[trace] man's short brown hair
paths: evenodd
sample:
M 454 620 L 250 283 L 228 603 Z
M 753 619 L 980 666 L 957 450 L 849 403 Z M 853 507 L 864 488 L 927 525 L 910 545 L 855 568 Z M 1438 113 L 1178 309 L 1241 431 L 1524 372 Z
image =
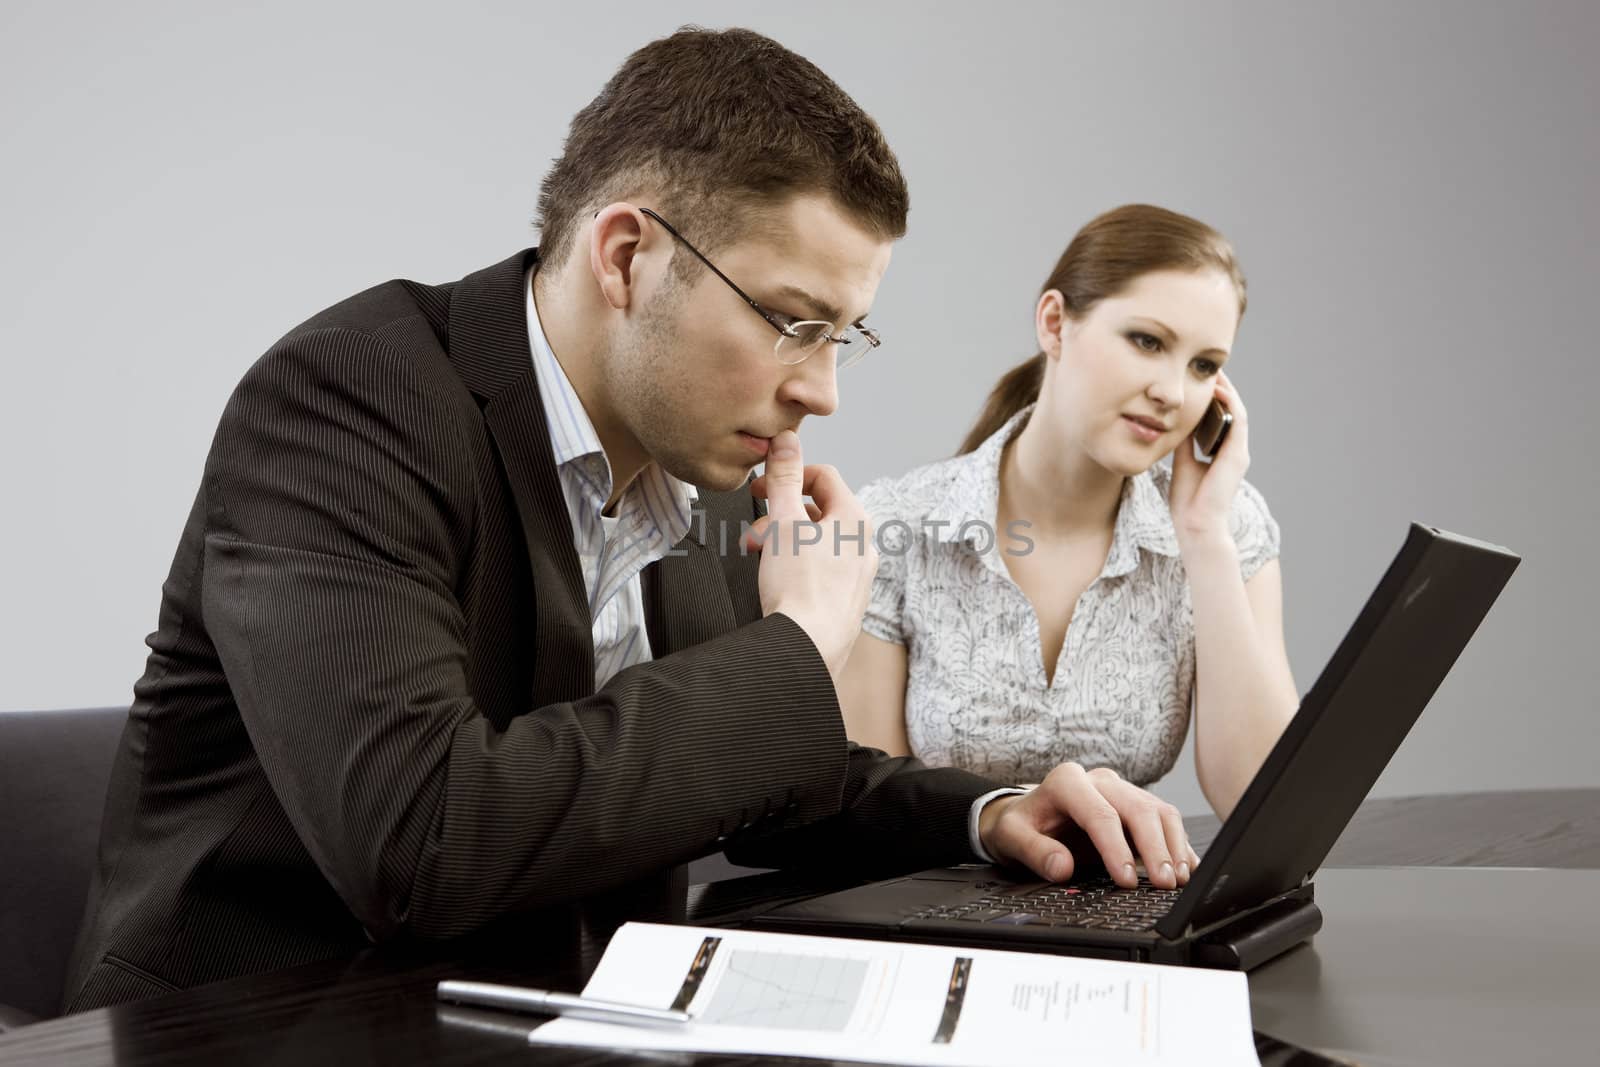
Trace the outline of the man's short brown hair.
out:
M 885 240 L 903 237 L 909 204 L 905 179 L 876 122 L 815 65 L 766 37 L 744 28 L 716 31 L 688 27 L 634 51 L 595 99 L 574 117 L 562 154 L 542 183 L 539 204 L 543 265 L 556 268 L 566 259 L 583 217 L 616 200 L 650 193 L 658 201 L 650 204 L 705 251 L 730 242 L 749 224 L 751 210 L 799 193 L 826 193 L 856 221 Z

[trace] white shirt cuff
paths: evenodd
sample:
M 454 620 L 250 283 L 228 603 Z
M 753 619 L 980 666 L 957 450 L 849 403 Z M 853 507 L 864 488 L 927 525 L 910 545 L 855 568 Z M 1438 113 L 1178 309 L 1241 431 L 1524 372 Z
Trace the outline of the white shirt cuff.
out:
M 979 835 L 981 809 L 992 800 L 1001 796 L 1023 794 L 1029 792 L 1028 788 L 1014 787 L 1005 787 L 983 794 L 974 801 L 970 809 L 968 827 L 970 848 L 983 862 L 992 864 L 997 861 L 983 848 Z

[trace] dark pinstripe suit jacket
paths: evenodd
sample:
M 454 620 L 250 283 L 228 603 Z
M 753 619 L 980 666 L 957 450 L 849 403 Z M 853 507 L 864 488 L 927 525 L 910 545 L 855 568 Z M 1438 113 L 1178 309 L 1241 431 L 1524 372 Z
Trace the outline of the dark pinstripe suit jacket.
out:
M 649 638 L 657 656 L 594 691 L 590 619 L 527 347 L 523 280 L 531 250 L 447 286 L 391 281 L 342 302 L 293 330 L 252 367 L 226 405 L 170 575 L 110 787 L 98 866 L 64 1001 L 72 1011 L 337 954 L 396 937 L 446 938 L 505 923 L 537 933 L 540 943 L 582 946 L 627 917 L 670 917 L 682 895 L 673 867 L 726 846 L 750 862 L 908 867 L 969 859 L 965 822 L 970 803 L 990 782 L 847 745 L 829 674 L 807 636 L 783 615 L 760 618 L 755 557 L 728 556 L 690 536 L 643 575 Z M 748 493 L 701 495 L 710 529 L 754 516 Z

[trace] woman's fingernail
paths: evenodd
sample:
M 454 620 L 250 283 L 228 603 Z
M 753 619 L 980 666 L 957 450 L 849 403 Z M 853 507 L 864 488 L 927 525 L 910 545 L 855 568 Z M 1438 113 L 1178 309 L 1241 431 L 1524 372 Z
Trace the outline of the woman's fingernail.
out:
M 1178 865 L 1179 876 L 1186 881 L 1190 875 L 1190 865 L 1185 861 Z
M 1136 869 L 1132 863 L 1128 863 L 1124 865 L 1123 870 L 1124 877 L 1130 879 L 1137 879 L 1137 874 Z
M 1161 868 L 1161 872 L 1164 880 L 1170 878 L 1175 881 L 1176 877 L 1172 863 L 1169 861 L 1163 861 Z
M 1050 881 L 1060 881 L 1066 876 L 1066 858 L 1057 854 L 1047 860 L 1045 874 Z

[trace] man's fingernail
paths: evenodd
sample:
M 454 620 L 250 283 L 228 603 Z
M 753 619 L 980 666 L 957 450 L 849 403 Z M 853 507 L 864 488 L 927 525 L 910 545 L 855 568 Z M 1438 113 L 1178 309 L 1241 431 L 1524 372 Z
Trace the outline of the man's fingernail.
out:
M 1045 873 L 1047 878 L 1052 881 L 1061 881 L 1066 875 L 1066 859 L 1057 853 L 1047 860 Z
M 784 459 L 794 457 L 797 453 L 797 449 L 794 445 L 787 443 L 780 444 L 775 442 L 770 447 L 767 455 L 771 458 Z

